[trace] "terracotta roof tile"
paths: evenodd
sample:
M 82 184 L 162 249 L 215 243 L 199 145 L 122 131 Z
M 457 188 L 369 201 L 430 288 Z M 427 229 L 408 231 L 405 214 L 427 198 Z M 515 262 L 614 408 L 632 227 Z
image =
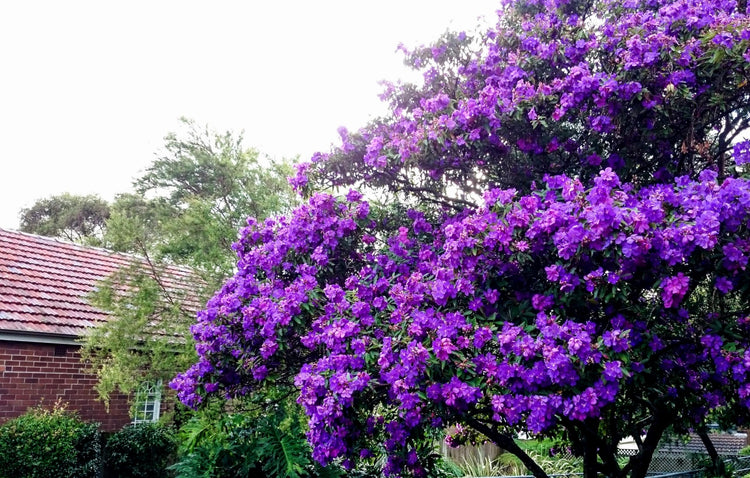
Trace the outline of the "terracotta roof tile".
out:
M 719 455 L 736 456 L 743 447 L 747 446 L 747 434 L 709 433 L 709 437 Z M 690 454 L 692 453 L 703 454 L 707 453 L 705 446 L 700 438 L 697 434 L 692 433 L 687 436 L 687 440 L 679 440 L 675 442 L 668 441 L 660 445 L 657 451 L 661 453 L 669 453 Z
M 108 319 L 107 314 L 89 304 L 87 296 L 96 289 L 98 283 L 120 268 L 142 260 L 135 256 L 116 253 L 98 248 L 86 247 L 50 238 L 0 229 L 0 332 L 10 332 L 75 337 L 83 335 L 86 330 Z M 185 288 L 185 280 L 190 278 L 191 272 L 186 268 L 170 267 L 166 282 L 168 287 Z M 196 310 L 200 305 L 192 302 L 188 308 Z

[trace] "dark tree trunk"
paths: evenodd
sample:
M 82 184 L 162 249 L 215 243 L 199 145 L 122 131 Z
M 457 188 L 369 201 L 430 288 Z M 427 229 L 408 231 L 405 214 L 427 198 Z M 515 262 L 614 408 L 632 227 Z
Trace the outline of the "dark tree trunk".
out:
M 639 448 L 638 454 L 632 457 L 626 469 L 630 469 L 630 478 L 645 478 L 654 453 L 663 434 L 671 422 L 667 419 L 657 417 L 649 429 L 645 438 Z
M 499 432 L 487 425 L 473 418 L 466 418 L 466 423 L 473 428 L 483 434 L 504 450 L 519 458 L 524 465 L 535 478 L 549 478 L 545 471 L 522 449 L 518 445 L 512 436 L 505 434 Z
M 725 464 L 719 456 L 717 451 L 710 438 L 705 430 L 702 430 L 697 433 L 701 439 L 707 451 L 712 462 L 712 471 L 718 476 L 727 476 Z
M 597 478 L 598 459 L 597 446 L 596 442 L 588 438 L 583 438 L 583 478 Z

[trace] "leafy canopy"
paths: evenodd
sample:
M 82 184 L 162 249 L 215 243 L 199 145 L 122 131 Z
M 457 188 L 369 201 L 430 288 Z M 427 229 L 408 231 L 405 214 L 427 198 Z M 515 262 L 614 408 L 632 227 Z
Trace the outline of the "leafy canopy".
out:
M 115 390 L 131 394 L 144 379 L 167 381 L 195 360 L 195 353 L 188 329 L 194 318 L 195 311 L 216 287 L 233 272 L 234 255 L 229 247 L 249 213 L 262 217 L 289 207 L 294 196 L 286 181 L 290 165 L 261 158 L 258 152 L 244 147 L 242 135 L 229 132 L 219 133 L 198 126 L 190 120 L 182 119 L 182 131 L 166 135 L 163 151 L 134 184 L 134 192 L 118 195 L 112 206 L 102 243 L 111 249 L 135 254 L 132 265 L 114 274 L 101 284 L 91 298 L 93 304 L 111 314 L 111 320 L 94 329 L 85 339 L 82 354 L 99 376 L 98 392 L 105 401 Z
M 91 195 L 83 196 L 64 193 L 37 200 L 31 207 L 20 211 L 20 230 L 24 232 L 63 239 L 88 245 L 101 245 L 107 219 L 109 218 L 110 212 L 109 204 L 97 196 Z
M 518 432 L 567 438 L 584 463 L 584 475 L 644 477 L 656 445 L 666 431 L 703 430 L 713 419 L 743 424 L 750 418 L 749 257 L 750 184 L 742 174 L 750 158 L 750 141 L 739 140 L 749 121 L 750 28 L 744 2 L 681 0 L 524 0 L 501 3 L 496 26 L 480 35 L 448 34 L 433 45 L 406 52 L 407 61 L 425 75 L 422 85 L 389 85 L 384 94 L 391 114 L 354 133 L 341 130 L 342 145 L 301 165 L 291 183 L 310 200 L 286 215 L 262 222 L 250 220 L 234 247 L 238 255 L 237 271 L 207 304 L 192 329 L 199 360 L 171 383 L 185 403 L 196 408 L 211 396 L 249 396 L 268 383 L 294 383 L 309 419 L 309 438 L 316 461 L 353 466 L 385 453 L 385 474 L 424 476 L 430 471 L 431 436 L 454 422 L 478 431 L 518 457 L 536 477 L 547 474 L 513 440 Z M 623 465 L 616 460 L 617 443 L 628 434 L 636 438 L 639 452 Z M 342 198 L 318 191 L 328 188 L 349 192 Z M 363 195 L 391 201 L 389 205 L 365 200 Z
M 133 184 L 135 192 L 119 195 L 112 207 L 112 216 L 107 223 L 106 243 L 115 250 L 135 253 L 151 257 L 155 260 L 190 266 L 214 287 L 232 273 L 235 260 L 230 248 L 239 228 L 245 225 L 247 215 L 262 218 L 288 209 L 295 200 L 286 180 L 291 171 L 291 165 L 285 161 L 278 162 L 261 156 L 256 150 L 245 148 L 242 134 L 227 132 L 219 133 L 183 118 L 181 132 L 166 135 L 163 149 L 157 158 Z

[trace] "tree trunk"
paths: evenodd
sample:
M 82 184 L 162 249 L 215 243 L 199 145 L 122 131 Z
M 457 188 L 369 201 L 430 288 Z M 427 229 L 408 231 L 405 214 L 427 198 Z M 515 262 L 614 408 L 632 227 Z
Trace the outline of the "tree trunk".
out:
M 583 438 L 583 478 L 597 478 L 598 459 L 597 456 L 597 444 L 588 438 Z
M 639 453 L 631 458 L 629 465 L 630 469 L 630 478 L 645 478 L 654 453 L 659 442 L 664 432 L 670 424 L 670 420 L 661 419 L 657 418 L 648 430 L 646 437 L 639 448 Z
M 702 430 L 696 433 L 701 439 L 707 451 L 712 462 L 712 467 L 711 471 L 717 476 L 725 476 L 727 475 L 724 461 L 720 458 L 716 449 L 705 430 Z
M 518 445 L 513 438 L 509 435 L 501 433 L 475 419 L 469 417 L 465 419 L 467 424 L 487 437 L 497 445 L 518 458 L 535 478 L 549 478 L 545 471 L 522 449 Z

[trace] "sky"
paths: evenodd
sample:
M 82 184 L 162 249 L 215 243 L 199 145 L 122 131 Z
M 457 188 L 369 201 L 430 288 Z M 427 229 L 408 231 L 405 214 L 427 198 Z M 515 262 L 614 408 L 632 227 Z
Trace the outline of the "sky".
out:
M 95 194 L 107 200 L 131 189 L 131 183 L 156 157 L 167 133 L 180 130 L 178 118 L 187 117 L 218 131 L 244 132 L 245 143 L 274 158 L 309 158 L 315 151 L 328 151 L 342 125 L 354 131 L 385 110 L 378 98 L 380 80 L 392 81 L 410 78 L 395 47 L 427 44 L 447 30 L 473 30 L 483 16 L 485 22 L 494 18 L 498 0 L 382 0 L 371 2 L 351 0 L 225 1 L 159 0 L 97 1 L 67 0 L 32 0 L 0 3 L 0 228 L 17 229 L 20 209 L 32 206 L 37 199 L 67 192 L 73 194 Z

